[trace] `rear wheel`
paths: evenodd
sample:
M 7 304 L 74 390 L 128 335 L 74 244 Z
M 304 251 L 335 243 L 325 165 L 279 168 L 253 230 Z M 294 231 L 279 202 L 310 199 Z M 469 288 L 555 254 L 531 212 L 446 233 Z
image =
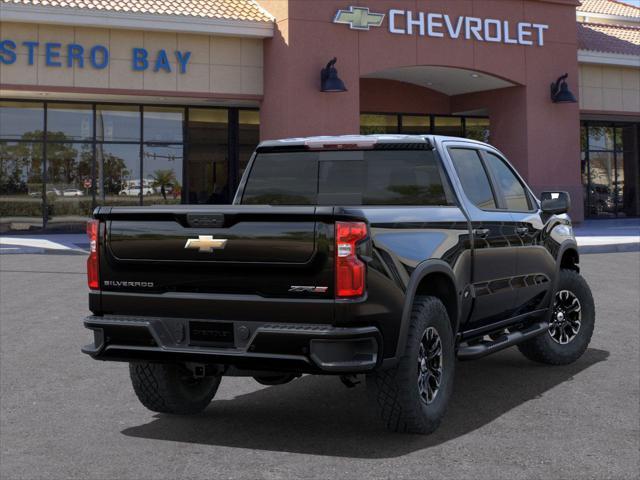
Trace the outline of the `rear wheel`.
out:
M 221 380 L 221 376 L 194 377 L 192 373 L 182 365 L 172 364 L 160 364 L 141 362 L 133 362 L 129 364 L 131 381 L 137 397 L 144 406 L 154 412 L 174 414 L 195 414 L 204 410 L 209 404 L 217 391 Z
M 519 350 L 528 358 L 538 362 L 556 365 L 568 364 L 577 360 L 586 351 L 593 333 L 595 321 L 595 308 L 590 288 L 582 276 L 573 270 L 563 269 L 560 273 L 557 290 L 554 299 L 553 309 L 548 332 L 533 339 L 518 345 Z
M 455 364 L 453 333 L 446 309 L 440 300 L 434 297 L 418 296 L 414 303 L 405 351 L 397 366 L 391 369 L 373 373 L 367 377 L 367 388 L 389 430 L 400 432 L 429 434 L 436 430 L 445 414 L 452 393 Z

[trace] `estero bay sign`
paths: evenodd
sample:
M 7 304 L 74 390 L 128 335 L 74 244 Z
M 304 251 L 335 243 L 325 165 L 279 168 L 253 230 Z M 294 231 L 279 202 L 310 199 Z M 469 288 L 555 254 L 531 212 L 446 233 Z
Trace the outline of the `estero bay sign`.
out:
M 9 65 L 15 64 L 20 53 L 25 54 L 27 65 L 34 66 L 36 59 L 36 55 L 43 55 L 46 67 L 86 68 L 85 66 L 99 70 L 108 67 L 110 59 L 109 49 L 103 45 L 84 45 L 76 43 L 63 44 L 56 42 L 40 42 L 33 40 L 28 40 L 19 42 L 12 39 L 0 39 L 0 64 Z M 155 72 L 163 71 L 168 73 L 172 72 L 171 56 L 175 59 L 177 71 L 182 74 L 186 73 L 188 64 L 191 58 L 191 52 L 178 50 L 170 51 L 161 48 L 155 52 L 151 52 L 145 48 L 137 47 L 132 47 L 131 54 L 131 68 L 135 71 L 141 71 L 151 70 Z
M 544 35 L 549 26 L 545 24 L 526 22 L 515 23 L 505 20 L 467 16 L 461 16 L 453 17 L 447 14 L 432 12 L 414 12 L 409 10 L 391 9 L 386 13 L 376 13 L 365 7 L 351 6 L 347 9 L 339 9 L 334 18 L 334 23 L 349 25 L 352 30 L 369 30 L 373 27 L 380 27 L 388 15 L 388 31 L 393 34 L 406 35 L 415 35 L 438 38 L 445 38 L 471 40 L 528 46 L 544 46 Z

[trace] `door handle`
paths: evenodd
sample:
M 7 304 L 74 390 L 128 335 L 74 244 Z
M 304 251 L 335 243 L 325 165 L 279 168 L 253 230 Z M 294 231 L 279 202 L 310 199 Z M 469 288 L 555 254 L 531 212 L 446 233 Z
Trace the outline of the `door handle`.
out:
M 474 236 L 481 238 L 483 238 L 483 239 L 488 237 L 490 233 L 490 229 L 474 229 L 473 232 Z
M 516 229 L 516 233 L 520 236 L 524 236 L 528 234 L 529 233 L 529 229 L 526 227 L 517 227 Z

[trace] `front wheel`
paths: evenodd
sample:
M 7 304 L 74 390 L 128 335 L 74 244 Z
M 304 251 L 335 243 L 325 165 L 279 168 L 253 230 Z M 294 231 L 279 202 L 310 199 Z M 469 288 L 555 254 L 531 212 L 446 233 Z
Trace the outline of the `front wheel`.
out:
M 573 270 L 563 269 L 560 274 L 553 304 L 549 330 L 544 334 L 518 345 L 519 351 L 529 359 L 537 362 L 555 365 L 560 365 L 572 363 L 582 356 L 589 344 L 593 333 L 595 321 L 595 308 L 591 291 L 587 283 L 579 273 Z
M 204 410 L 210 403 L 218 389 L 221 379 L 221 375 L 196 378 L 185 366 L 174 364 L 161 364 L 141 362 L 133 362 L 129 364 L 131 381 L 137 397 L 144 406 L 154 412 L 185 415 L 198 413 Z
M 455 366 L 454 341 L 452 329 L 446 309 L 438 298 L 426 296 L 418 296 L 414 302 L 405 350 L 397 366 L 391 369 L 373 373 L 367 377 L 367 390 L 379 409 L 380 414 L 388 429 L 398 432 L 429 434 L 436 430 L 445 414 L 452 392 Z

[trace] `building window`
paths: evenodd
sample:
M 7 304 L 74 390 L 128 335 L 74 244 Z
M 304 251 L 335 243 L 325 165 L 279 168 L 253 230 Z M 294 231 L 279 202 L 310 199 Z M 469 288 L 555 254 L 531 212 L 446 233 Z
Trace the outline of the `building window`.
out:
M 41 141 L 44 130 L 44 103 L 18 102 L 0 101 L 0 139 L 5 140 L 16 140 L 29 141 L 37 139 Z
M 230 167 L 229 156 L 229 109 L 223 108 L 190 108 L 188 112 L 187 135 L 188 144 L 187 155 L 188 177 L 186 202 L 196 204 L 216 204 L 229 202 L 229 171 Z
M 379 114 L 361 114 L 360 119 L 360 129 L 362 134 L 392 134 L 400 132 L 399 116 L 395 114 L 391 115 Z
M 461 137 L 488 142 L 490 138 L 490 122 L 488 117 L 452 116 L 439 116 L 431 115 L 362 113 L 360 117 L 360 134 L 409 134 L 416 135 L 433 134 Z
M 239 110 L 238 127 L 239 169 L 239 179 L 243 174 L 245 169 L 256 146 L 259 142 L 259 136 L 260 118 L 259 111 L 243 110 Z
M 99 205 L 117 205 L 122 206 L 139 205 L 141 201 L 140 180 L 141 176 L 140 161 L 140 146 L 136 143 L 117 143 L 101 142 L 96 145 L 96 200 Z
M 451 136 L 460 137 L 464 137 L 463 122 L 461 117 L 451 117 L 436 116 L 434 119 L 434 124 L 433 133 L 437 135 Z
M 43 178 L 43 143 L 23 141 L 19 142 L 0 140 L 0 214 L 2 230 L 12 228 L 21 229 L 38 228 L 42 227 L 44 199 L 45 195 L 50 194 L 55 195 L 53 190 L 45 191 L 45 186 Z
M 192 108 L 171 106 L 19 101 L 0 101 L 0 231 L 39 228 L 82 228 L 86 219 L 97 205 L 140 205 L 190 203 L 230 203 L 241 174 L 259 140 L 259 111 L 251 109 L 225 108 Z
M 49 104 L 47 110 L 47 135 L 48 141 L 58 140 L 67 141 L 91 141 L 93 138 L 93 110 L 91 105 L 83 104 Z
M 464 136 L 467 138 L 487 143 L 490 143 L 490 123 L 489 118 L 477 117 L 464 117 L 464 124 L 465 132 Z
M 143 203 L 147 205 L 158 204 L 181 203 L 183 176 L 183 154 L 184 148 L 182 144 L 145 144 L 143 148 L 143 169 L 142 173 L 143 185 Z
M 140 107 L 132 105 L 99 105 L 95 108 L 96 112 L 96 140 L 108 142 L 139 142 L 141 137 L 141 114 Z
M 401 132 L 404 134 L 414 134 L 418 135 L 423 134 L 430 134 L 432 130 L 431 117 L 427 115 L 401 115 Z
M 595 218 L 630 217 L 640 215 L 640 175 L 639 142 L 640 128 L 638 123 L 619 123 L 583 122 L 581 128 L 581 168 L 584 190 L 585 216 Z

